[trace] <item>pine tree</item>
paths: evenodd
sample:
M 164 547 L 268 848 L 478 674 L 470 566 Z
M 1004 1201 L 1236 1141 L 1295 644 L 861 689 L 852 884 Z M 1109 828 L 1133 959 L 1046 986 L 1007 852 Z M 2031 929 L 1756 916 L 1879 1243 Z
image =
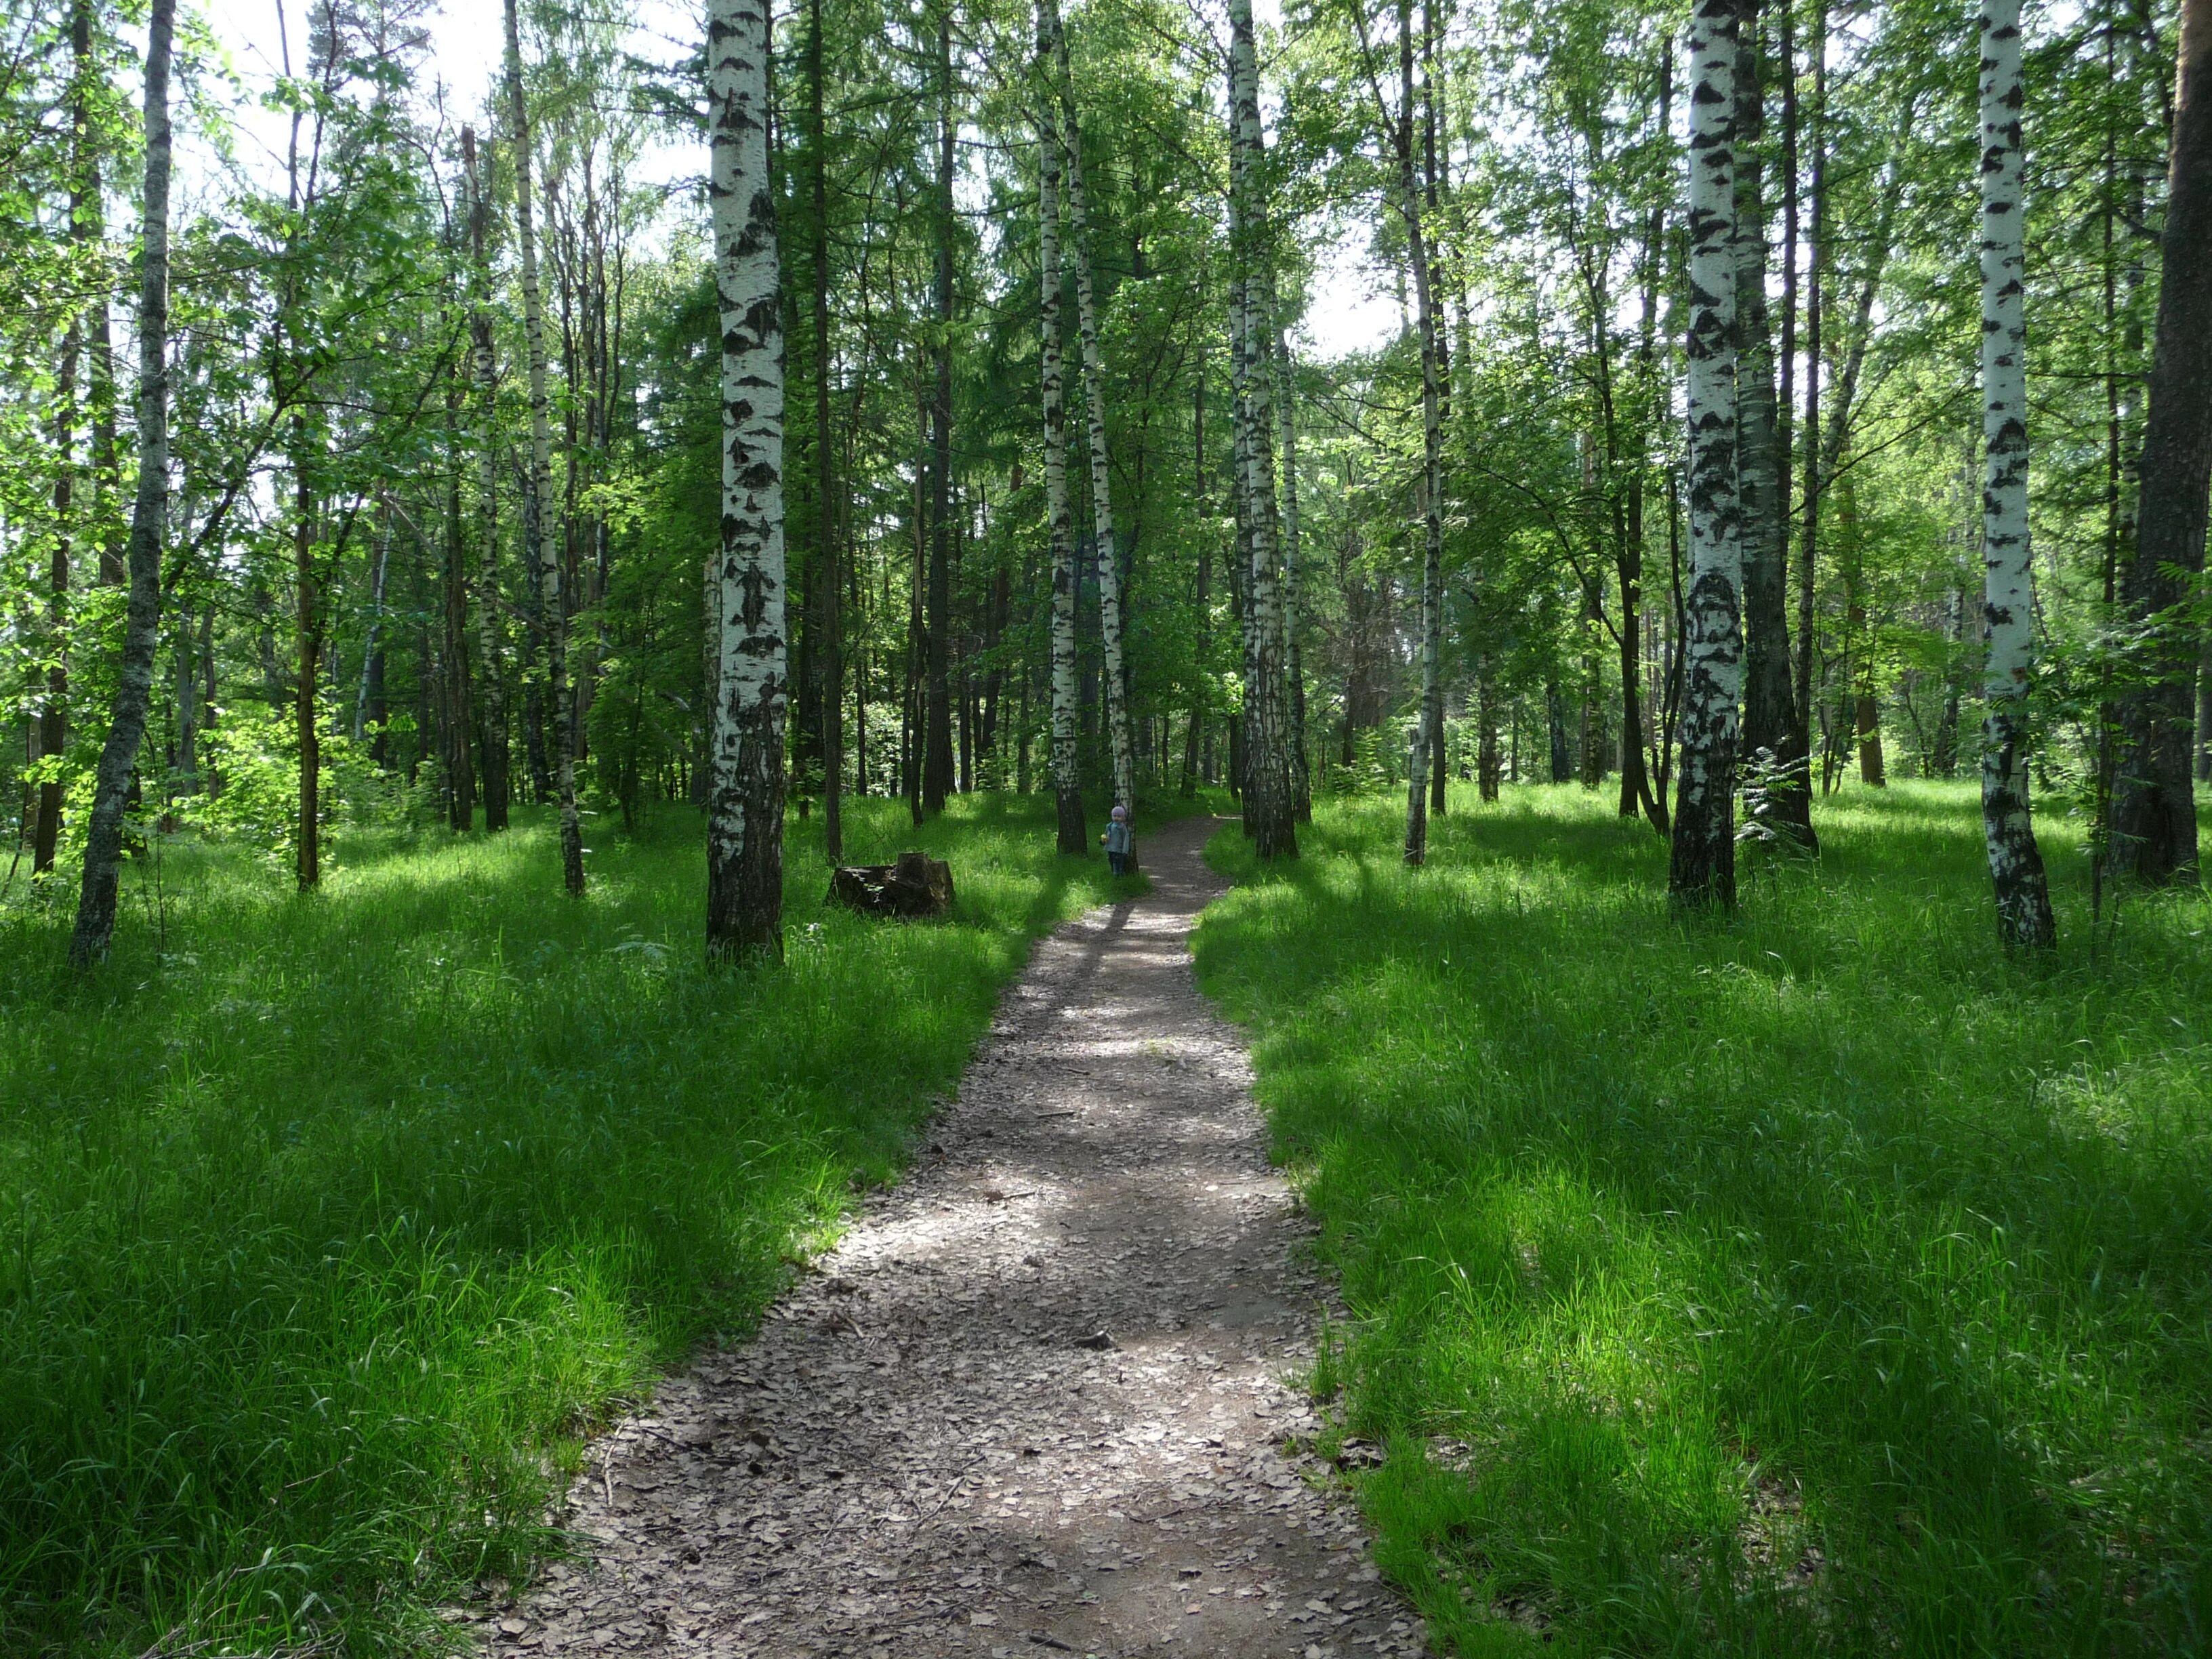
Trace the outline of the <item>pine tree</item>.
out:
M 2206 624 L 2184 607 L 2199 591 L 2206 548 L 2208 480 L 2212 480 L 2212 0 L 2185 0 L 2181 7 L 2159 307 L 2142 447 L 2135 553 L 2126 574 L 2127 614 L 2145 633 L 2145 680 L 2122 706 L 2125 746 L 2113 802 L 2108 863 L 2113 872 L 2156 884 L 2197 878 L 2198 843 L 2191 762 L 2194 713 L 2191 694 Z

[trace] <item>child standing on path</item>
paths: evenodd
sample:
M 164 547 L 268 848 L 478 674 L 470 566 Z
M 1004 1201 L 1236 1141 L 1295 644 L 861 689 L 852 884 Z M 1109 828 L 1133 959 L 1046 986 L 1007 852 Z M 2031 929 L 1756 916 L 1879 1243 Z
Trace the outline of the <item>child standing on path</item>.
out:
M 1102 838 L 1106 849 L 1111 873 L 1117 877 L 1127 874 L 1130 866 L 1133 837 L 1127 807 L 1117 804 L 1111 810 L 1109 826 Z

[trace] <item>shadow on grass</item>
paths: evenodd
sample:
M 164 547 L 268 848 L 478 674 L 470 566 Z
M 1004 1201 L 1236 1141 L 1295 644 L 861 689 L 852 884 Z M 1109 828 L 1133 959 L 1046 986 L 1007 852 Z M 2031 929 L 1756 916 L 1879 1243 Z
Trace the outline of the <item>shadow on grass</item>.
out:
M 0 1650 L 136 1653 L 164 1632 L 263 1649 L 340 1628 L 365 1651 L 435 1642 L 425 1602 L 483 1574 L 511 1574 L 550 1542 L 539 1524 L 586 1430 L 702 1334 L 746 1331 L 801 1251 L 823 1242 L 857 1188 L 893 1177 L 935 1097 L 953 1085 L 1035 933 L 1118 892 L 1100 860 L 1053 857 L 1049 801 L 966 799 L 916 834 L 898 802 L 849 803 L 848 853 L 920 845 L 954 860 L 961 902 L 944 924 L 886 927 L 826 907 L 819 823 L 792 825 L 784 968 L 711 971 L 702 961 L 704 854 L 676 814 L 631 841 L 594 827 L 590 896 L 562 896 L 551 837 L 531 816 L 506 836 L 340 842 L 325 893 L 300 901 L 274 870 L 221 851 L 169 858 L 167 951 L 136 914 L 99 975 L 13 975 L 0 1003 Z M 19 911 L 4 937 L 19 963 L 59 957 L 66 915 Z
M 1334 1359 L 1352 1426 L 1394 1447 L 1363 1491 L 1396 1571 L 1463 1651 L 1512 1650 L 1540 1626 L 1574 1651 L 2121 1653 L 2189 1650 L 2208 1627 L 2212 1229 L 2212 967 L 2202 897 L 2147 902 L 2095 949 L 2067 890 L 2068 945 L 2052 964 L 2009 963 L 1995 945 L 1972 792 L 1926 786 L 1828 805 L 1821 860 L 1748 869 L 1738 918 L 1686 923 L 1666 907 L 1663 846 L 1577 790 L 1528 789 L 1436 825 L 1427 870 L 1404 872 L 1390 804 L 1325 807 L 1297 867 L 1259 878 L 1240 839 L 1217 837 L 1212 856 L 1251 882 L 1208 912 L 1196 944 L 1205 983 L 1257 1030 L 1260 1084 L 1285 1158 L 1301 1168 L 1355 1317 Z M 2063 889 L 2076 852 L 2063 823 L 2048 835 Z

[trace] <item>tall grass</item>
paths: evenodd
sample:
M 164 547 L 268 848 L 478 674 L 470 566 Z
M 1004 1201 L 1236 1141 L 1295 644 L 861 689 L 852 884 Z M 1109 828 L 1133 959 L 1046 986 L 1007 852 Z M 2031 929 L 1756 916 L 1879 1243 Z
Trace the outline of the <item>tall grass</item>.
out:
M 2212 905 L 2197 894 L 2135 901 L 2093 942 L 2079 836 L 2063 820 L 2043 827 L 2060 890 L 2063 948 L 2049 964 L 2006 960 L 1996 944 L 1972 792 L 1929 785 L 1854 793 L 1822 814 L 1820 863 L 1761 865 L 1733 922 L 1685 922 L 1666 907 L 1663 848 L 1580 789 L 1518 789 L 1489 809 L 1468 798 L 1431 830 L 1430 867 L 1404 871 L 1394 803 L 1323 805 L 1297 867 L 1260 873 L 1241 837 L 1218 837 L 1211 855 L 1252 881 L 1207 913 L 1197 940 L 1204 982 L 1256 1030 L 1261 1094 L 1343 1273 L 1349 1312 L 1316 1378 L 1387 1460 L 1358 1480 L 1392 1571 L 1461 1653 L 2119 1655 L 2204 1651 L 2212 1637 Z
M 1048 802 L 970 797 L 917 837 L 954 860 L 960 912 L 949 924 L 879 925 L 818 906 L 827 880 L 817 824 L 792 824 L 788 963 L 780 970 L 708 971 L 700 960 L 704 864 L 697 819 L 685 813 L 637 841 L 599 840 L 588 900 L 566 900 L 542 824 L 489 839 L 342 843 L 325 894 L 301 901 L 243 854 L 166 854 L 167 951 L 149 908 L 130 918 L 115 957 L 88 983 L 60 972 L 67 907 L 13 915 L 1 935 L 0 1023 L 0 1653 L 135 1653 L 163 1635 L 247 1652 L 343 1635 L 356 1651 L 417 1651 L 435 1636 L 427 1602 L 546 1549 L 545 1504 L 574 1463 L 579 1435 L 703 1333 L 743 1333 L 784 1278 L 787 1258 L 833 1226 L 855 1187 L 890 1177 L 936 1092 L 951 1086 L 1033 935 L 1109 891 L 1102 861 L 1054 859 Z M 849 851 L 884 856 L 913 842 L 902 803 L 850 802 Z

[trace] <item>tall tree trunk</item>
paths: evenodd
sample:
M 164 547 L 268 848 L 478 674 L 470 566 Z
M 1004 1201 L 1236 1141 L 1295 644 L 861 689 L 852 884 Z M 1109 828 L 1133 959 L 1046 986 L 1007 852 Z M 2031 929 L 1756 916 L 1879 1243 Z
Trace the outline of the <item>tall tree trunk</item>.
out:
M 1606 737 L 1601 637 L 1604 629 L 1602 592 L 1598 574 L 1594 568 L 1580 577 L 1579 639 L 1581 647 L 1578 780 L 1585 789 L 1595 791 L 1601 785 L 1605 771 Z M 1594 464 L 1585 472 L 1585 494 L 1595 495 L 1597 489 Z
M 104 586 L 122 586 L 129 580 L 119 520 L 120 470 L 116 431 L 117 391 L 108 292 L 104 283 L 92 295 L 89 312 L 87 393 L 93 497 L 88 537 L 96 555 L 97 580 Z M 105 236 L 104 191 L 96 139 L 91 134 L 91 99 L 100 75 L 94 37 L 99 0 L 71 0 L 72 120 L 85 138 L 74 155 L 72 240 L 82 253 L 95 250 Z
M 1806 252 L 1805 372 L 1802 437 L 1803 480 L 1801 495 L 1801 557 L 1797 573 L 1793 708 L 1796 718 L 1796 753 L 1806 763 L 1805 792 L 1810 796 L 1811 733 L 1814 717 L 1813 677 L 1815 575 L 1820 503 L 1820 395 L 1822 367 L 1823 283 L 1827 237 L 1826 140 L 1826 0 L 1813 0 L 1813 26 L 1808 53 L 1814 73 L 1814 98 L 1809 118 L 1810 177 L 1810 219 Z
M 1194 798 L 1201 764 L 1201 749 L 1211 701 L 1206 691 L 1209 682 L 1206 671 L 1211 648 L 1211 616 L 1208 594 L 1212 551 L 1212 536 L 1201 531 L 1194 599 L 1196 677 L 1186 730 L 1182 776 L 1179 793 L 1185 799 Z M 1202 346 L 1196 360 L 1194 401 L 1194 513 L 1201 526 L 1211 514 L 1207 500 L 1205 434 L 1206 361 Z
M 1275 307 L 1272 229 L 1260 112 L 1255 34 L 1249 0 L 1231 0 L 1231 105 L 1234 121 L 1231 191 L 1240 198 L 1231 266 L 1248 283 L 1243 320 L 1249 404 L 1245 420 L 1246 492 L 1252 544 L 1245 617 L 1254 642 L 1255 703 L 1247 714 L 1249 754 L 1243 811 L 1262 860 L 1297 857 L 1296 820 L 1284 658 L 1285 631 L 1277 547 L 1272 394 L 1266 363 Z
M 1407 866 L 1421 866 L 1425 860 L 1431 761 L 1436 738 L 1442 730 L 1441 646 L 1443 604 L 1441 416 L 1437 319 L 1422 196 L 1416 167 L 1413 27 L 1410 0 L 1398 0 L 1400 107 L 1396 134 L 1401 210 L 1408 240 L 1408 260 L 1413 270 L 1420 349 L 1423 464 L 1419 489 L 1424 550 L 1421 645 L 1422 691 L 1408 779 L 1407 823 L 1402 857 Z
M 1797 786 L 1761 788 L 1749 808 L 1771 829 L 1809 847 L 1814 838 L 1802 757 L 1795 753 L 1796 725 L 1787 606 L 1788 504 L 1784 480 L 1781 421 L 1765 294 L 1769 261 L 1763 169 L 1757 146 L 1763 128 L 1765 77 L 1760 33 L 1763 0 L 1738 0 L 1736 78 L 1735 276 L 1737 313 L 1738 473 L 1741 489 L 1744 661 L 1741 754 L 1770 756 L 1777 772 Z
M 1437 0 L 1422 0 L 1423 188 L 1426 215 L 1423 230 L 1428 264 L 1432 354 L 1437 389 L 1439 435 L 1449 423 L 1452 381 L 1449 331 L 1444 310 L 1444 278 L 1441 238 L 1443 167 L 1439 149 L 1439 87 L 1442 73 Z M 1424 710 L 1430 761 L 1430 812 L 1433 817 L 1445 815 L 1448 801 L 1448 743 L 1441 670 L 1442 611 L 1441 560 L 1439 551 L 1437 613 L 1434 623 L 1440 650 L 1438 696 Z M 1437 506 L 1440 526 L 1443 508 L 1440 495 Z M 1440 465 L 1436 474 L 1440 487 L 1444 476 Z
M 1111 477 L 1080 130 L 1069 54 L 1055 0 L 1041 0 L 1042 17 L 1048 32 L 1066 155 L 1065 185 L 1069 226 L 1073 243 L 1078 328 L 1085 400 L 1092 518 L 1095 532 L 1104 665 L 1106 718 L 1112 762 L 1114 799 L 1133 809 L 1138 783 L 1124 653 L 1123 604 L 1110 486 Z
M 823 586 L 821 609 L 823 667 L 822 732 L 825 850 L 832 865 L 842 861 L 843 690 L 842 581 L 843 514 L 838 495 L 830 420 L 830 384 L 832 360 L 830 331 L 823 29 L 823 0 L 809 0 L 808 54 L 811 152 L 812 323 L 815 344 L 815 435 L 817 580 Z
M 64 755 L 67 744 L 67 635 L 72 567 L 76 467 L 74 421 L 76 399 L 76 378 L 82 351 L 81 325 L 73 319 L 65 334 L 55 392 L 57 469 L 52 495 L 56 531 L 50 561 L 47 616 L 51 661 L 47 671 L 45 699 L 31 724 L 32 760 Z M 62 778 L 44 779 L 38 787 L 32 840 L 34 874 L 52 872 L 57 859 L 65 793 Z
M 144 149 L 139 319 L 138 474 L 128 552 L 130 586 L 119 669 L 89 812 L 82 887 L 70 945 L 71 962 L 81 970 L 106 957 L 116 922 L 125 805 L 149 711 L 159 629 L 162 560 L 166 540 L 168 493 L 168 217 L 172 143 L 167 98 L 175 0 L 152 0 L 144 64 Z
M 471 252 L 470 372 L 473 429 L 471 438 L 478 468 L 476 509 L 477 622 L 482 694 L 482 778 L 486 830 L 499 832 L 508 826 L 510 794 L 509 745 L 504 635 L 499 605 L 498 446 L 494 323 L 489 307 L 489 278 L 486 242 L 489 210 L 489 179 L 479 173 L 473 130 L 462 128 L 462 146 L 469 204 Z
M 710 959 L 760 953 L 781 957 L 786 671 L 783 461 L 785 394 L 779 260 L 768 141 L 771 23 L 767 0 L 712 0 L 708 31 L 708 88 L 712 125 L 710 188 L 720 322 L 723 455 L 718 596 L 719 686 L 714 709 L 713 775 L 708 827 L 707 945 Z
M 1688 908 L 1733 908 L 1735 902 L 1734 787 L 1742 673 L 1742 641 L 1739 617 L 1741 508 L 1736 462 L 1735 179 L 1733 127 L 1737 23 L 1733 0 L 1697 0 L 1688 40 L 1692 118 L 1689 156 L 1690 319 L 1686 338 L 1690 579 L 1686 601 L 1680 769 L 1674 822 L 1669 887 L 1674 902 Z
M 444 557 L 441 569 L 444 689 L 451 734 L 447 755 L 449 828 L 463 833 L 473 829 L 476 791 L 471 689 L 467 641 L 468 626 L 466 573 L 469 551 L 463 497 L 465 465 L 464 407 L 465 398 L 457 367 L 449 362 L 447 413 L 447 464 Z
M 1077 561 L 1068 499 L 1061 307 L 1063 278 L 1060 242 L 1061 145 L 1050 100 L 1044 101 L 1039 118 L 1040 171 L 1041 368 L 1048 526 L 1052 559 L 1050 732 L 1051 769 L 1057 805 L 1057 851 L 1065 855 L 1087 856 L 1088 849 L 1078 768 L 1079 693 L 1076 639 Z M 1048 27 L 1041 5 L 1038 21 L 1038 70 L 1044 77 L 1054 73 Z
M 51 632 L 46 695 L 32 723 L 32 760 L 64 755 L 67 744 L 67 640 L 75 537 L 76 459 L 75 451 L 78 376 L 84 352 L 82 318 L 72 314 L 65 331 L 53 399 L 58 466 L 52 494 L 56 535 L 49 565 L 48 623 Z M 89 253 L 100 234 L 102 210 L 100 175 L 92 122 L 91 94 L 97 69 L 93 54 L 93 0 L 76 0 L 71 9 L 70 169 L 69 223 L 73 251 Z M 66 791 L 63 780 L 57 776 L 39 785 L 33 833 L 33 873 L 49 873 L 55 866 Z M 97 511 L 104 509 L 95 490 L 94 540 L 105 535 Z M 104 290 L 97 300 L 100 318 L 106 314 Z
M 1285 657 L 1295 812 L 1299 823 L 1312 821 L 1311 775 L 1306 728 L 1306 698 L 1302 646 L 1303 620 L 1301 520 L 1297 489 L 1295 406 L 1292 397 L 1291 362 L 1284 331 L 1278 325 L 1274 337 L 1281 442 L 1285 537 L 1283 589 L 1285 619 Z
M 506 72 L 515 153 L 515 201 L 531 418 L 531 477 L 537 509 L 536 533 L 542 620 L 548 670 L 546 696 L 555 729 L 555 761 L 564 885 L 573 897 L 586 890 L 580 823 L 575 791 L 576 710 L 568 684 L 568 623 L 562 563 L 553 512 L 546 346 L 532 192 L 532 142 L 520 44 L 517 0 L 505 0 Z M 710 65 L 710 82 L 719 71 L 718 64 Z M 781 531 L 779 495 L 776 531 Z M 775 631 L 781 640 L 780 611 Z
M 1249 725 L 1258 705 L 1258 638 L 1249 622 L 1248 599 L 1252 559 L 1252 526 L 1257 509 L 1248 496 L 1251 473 L 1247 453 L 1251 420 L 1250 390 L 1253 365 L 1247 350 L 1249 281 L 1243 272 L 1231 269 L 1228 308 L 1231 389 L 1231 503 L 1235 549 L 1228 571 L 1232 618 L 1237 628 L 1242 655 L 1242 702 L 1237 713 L 1230 718 L 1229 763 L 1231 793 L 1240 802 L 1241 828 L 1247 839 L 1256 838 L 1257 820 L 1242 811 L 1250 751 Z M 1241 246 L 1241 204 L 1232 189 L 1229 206 L 1232 246 Z M 1233 99 L 1231 106 L 1231 141 L 1234 157 L 1236 112 Z
M 932 442 L 929 556 L 926 625 L 926 725 L 921 769 L 924 805 L 930 813 L 941 811 L 954 783 L 950 665 L 951 525 L 951 314 L 953 301 L 952 240 L 956 212 L 953 197 L 955 143 L 950 0 L 945 0 L 939 15 L 937 187 L 933 206 L 934 257 L 932 356 L 935 388 L 931 410 Z
M 2029 457 L 2025 349 L 2020 0 L 1984 0 L 1980 17 L 1982 385 L 1984 415 L 1984 544 L 1987 655 L 1982 774 L 1985 838 L 2001 935 L 2008 946 L 2049 949 L 2056 943 L 2045 874 L 2033 828 L 2029 795 L 2027 701 L 2034 667 L 2027 488 Z
M 296 676 L 294 687 L 295 726 L 299 748 L 295 868 L 297 887 L 304 892 L 319 884 L 319 687 L 323 637 L 317 566 L 316 503 L 309 461 L 307 422 L 295 418 L 292 465 L 295 486 L 293 543 L 295 562 Z
M 2161 280 L 2144 431 L 2135 554 L 2126 574 L 2124 601 L 2130 621 L 2147 630 L 2143 682 L 2122 703 L 2124 748 L 2113 805 L 2108 863 L 2112 872 L 2156 884 L 2197 878 L 2199 848 L 2191 778 L 2192 682 L 2197 676 L 2201 624 L 2186 620 L 2185 603 L 2197 596 L 2206 545 L 2208 480 L 2212 480 L 2212 0 L 2182 0 Z

